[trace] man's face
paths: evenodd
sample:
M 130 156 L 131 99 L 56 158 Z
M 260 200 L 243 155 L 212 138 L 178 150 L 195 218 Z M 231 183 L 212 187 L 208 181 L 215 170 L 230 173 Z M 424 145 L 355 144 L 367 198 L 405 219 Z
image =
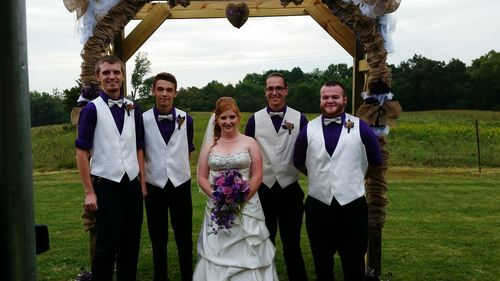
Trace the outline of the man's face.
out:
M 273 77 L 268 78 L 266 82 L 265 94 L 267 99 L 268 104 L 270 108 L 276 111 L 281 110 L 285 105 L 285 98 L 288 93 L 288 89 L 285 86 L 284 80 L 280 77 L 271 76 Z
M 320 91 L 320 108 L 323 114 L 327 117 L 335 117 L 339 115 L 344 112 L 347 102 L 347 98 L 344 94 L 343 89 L 339 86 L 335 86 L 331 87 L 323 86 Z
M 153 90 L 153 94 L 155 97 L 156 106 L 162 113 L 166 113 L 171 110 L 173 105 L 173 101 L 177 94 L 176 88 L 174 83 L 164 80 L 158 80 L 155 84 Z
M 100 82 L 102 90 L 106 93 L 109 94 L 120 92 L 121 87 L 123 80 L 123 74 L 120 63 L 110 64 L 107 62 L 103 62 L 100 66 L 100 70 L 96 77 L 99 82 Z

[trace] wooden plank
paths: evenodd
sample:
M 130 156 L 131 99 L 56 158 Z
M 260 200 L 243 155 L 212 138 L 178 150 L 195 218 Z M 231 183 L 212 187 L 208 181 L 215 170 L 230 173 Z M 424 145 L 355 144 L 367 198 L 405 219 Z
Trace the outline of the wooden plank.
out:
M 128 61 L 133 54 L 137 51 L 165 20 L 169 17 L 170 13 L 165 5 L 154 5 L 147 15 L 134 29 L 123 41 L 123 52 L 122 56 L 124 62 Z
M 360 69 L 361 61 L 365 59 L 365 54 L 361 42 L 357 39 L 355 43 L 356 45 L 355 54 L 353 57 L 353 69 L 352 90 L 352 94 L 351 98 L 352 104 L 352 109 L 351 113 L 355 115 L 357 111 L 364 102 L 360 94 L 365 90 L 366 72 L 362 72 Z
M 144 19 L 150 11 L 156 6 L 165 6 L 170 11 L 171 15 L 169 18 L 173 19 L 208 18 L 225 18 L 225 10 L 228 3 L 238 3 L 240 2 L 211 0 L 212 1 L 191 1 L 190 5 L 186 7 L 178 6 L 171 8 L 165 3 L 151 3 L 145 4 L 143 8 L 135 15 L 134 19 Z M 301 5 L 297 6 L 291 3 L 286 7 L 282 7 L 279 0 L 251 0 L 246 2 L 249 7 L 250 12 L 249 17 L 255 17 L 278 16 L 285 16 L 308 15 L 304 8 L 317 0 L 305 0 Z
M 358 71 L 363 72 L 369 71 L 370 67 L 368 63 L 367 59 L 363 59 L 358 61 Z
M 340 22 L 335 16 L 331 14 L 326 6 L 320 2 L 317 2 L 313 4 L 306 7 L 307 12 L 319 25 L 353 57 L 355 56 L 355 37 L 352 31 Z

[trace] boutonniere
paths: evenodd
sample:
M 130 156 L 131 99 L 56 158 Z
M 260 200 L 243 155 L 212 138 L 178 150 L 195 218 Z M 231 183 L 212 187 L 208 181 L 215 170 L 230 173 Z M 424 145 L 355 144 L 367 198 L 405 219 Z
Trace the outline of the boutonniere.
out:
M 185 121 L 185 118 L 187 117 L 183 116 L 182 116 L 179 114 L 176 119 L 177 119 L 178 127 L 178 129 L 179 131 L 182 125 Z
M 125 104 L 125 108 L 127 112 L 127 115 L 130 116 L 130 111 L 134 109 L 134 105 L 131 101 L 131 103 L 126 102 Z
M 349 118 L 344 124 L 344 125 L 347 129 L 349 134 L 351 128 L 355 127 L 354 126 L 354 122 L 352 122 Z
M 289 122 L 285 120 L 283 125 L 282 126 L 283 129 L 287 129 L 289 133 L 290 134 L 291 134 L 291 130 L 294 128 L 294 124 Z

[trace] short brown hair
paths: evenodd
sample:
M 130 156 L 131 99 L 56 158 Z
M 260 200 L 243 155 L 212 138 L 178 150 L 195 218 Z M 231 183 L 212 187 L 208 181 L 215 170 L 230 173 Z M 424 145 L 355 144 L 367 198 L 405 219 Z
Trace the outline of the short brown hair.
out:
M 345 86 L 339 81 L 334 80 L 330 80 L 330 81 L 325 82 L 322 87 L 331 87 L 338 86 L 342 89 L 344 97 L 345 95 Z
M 125 66 L 122 60 L 119 58 L 113 55 L 107 55 L 100 57 L 95 66 L 95 75 L 100 74 L 100 65 L 104 63 L 115 64 L 120 62 L 122 74 L 126 73 L 125 72 Z
M 174 75 L 165 72 L 161 72 L 156 75 L 153 81 L 152 88 L 154 89 L 157 82 L 157 81 L 162 80 L 164 80 L 173 83 L 175 86 L 175 90 L 177 90 L 177 81 Z
M 287 88 L 287 83 L 284 76 L 281 73 L 277 72 L 273 72 L 269 74 L 268 74 L 265 81 L 266 87 L 267 85 L 267 80 L 272 77 L 278 77 L 282 79 L 284 83 L 284 87 Z

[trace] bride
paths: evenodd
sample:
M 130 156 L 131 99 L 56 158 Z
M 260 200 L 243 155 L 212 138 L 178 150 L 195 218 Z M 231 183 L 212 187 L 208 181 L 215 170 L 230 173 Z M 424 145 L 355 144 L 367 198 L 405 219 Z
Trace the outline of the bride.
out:
M 229 97 L 222 97 L 216 102 L 213 136 L 206 141 L 200 152 L 198 167 L 198 184 L 208 197 L 204 215 L 204 220 L 197 246 L 198 258 L 193 277 L 194 281 L 209 280 L 240 280 L 245 281 L 260 280 L 267 281 L 278 280 L 274 260 L 275 250 L 274 246 L 270 240 L 257 190 L 262 180 L 262 161 L 259 147 L 255 140 L 239 133 L 240 113 L 235 100 Z M 213 199 L 213 190 L 214 178 L 220 176 L 221 172 L 235 169 L 249 185 L 249 192 L 240 215 L 236 215 L 229 230 L 215 231 L 211 215 L 214 206 Z

